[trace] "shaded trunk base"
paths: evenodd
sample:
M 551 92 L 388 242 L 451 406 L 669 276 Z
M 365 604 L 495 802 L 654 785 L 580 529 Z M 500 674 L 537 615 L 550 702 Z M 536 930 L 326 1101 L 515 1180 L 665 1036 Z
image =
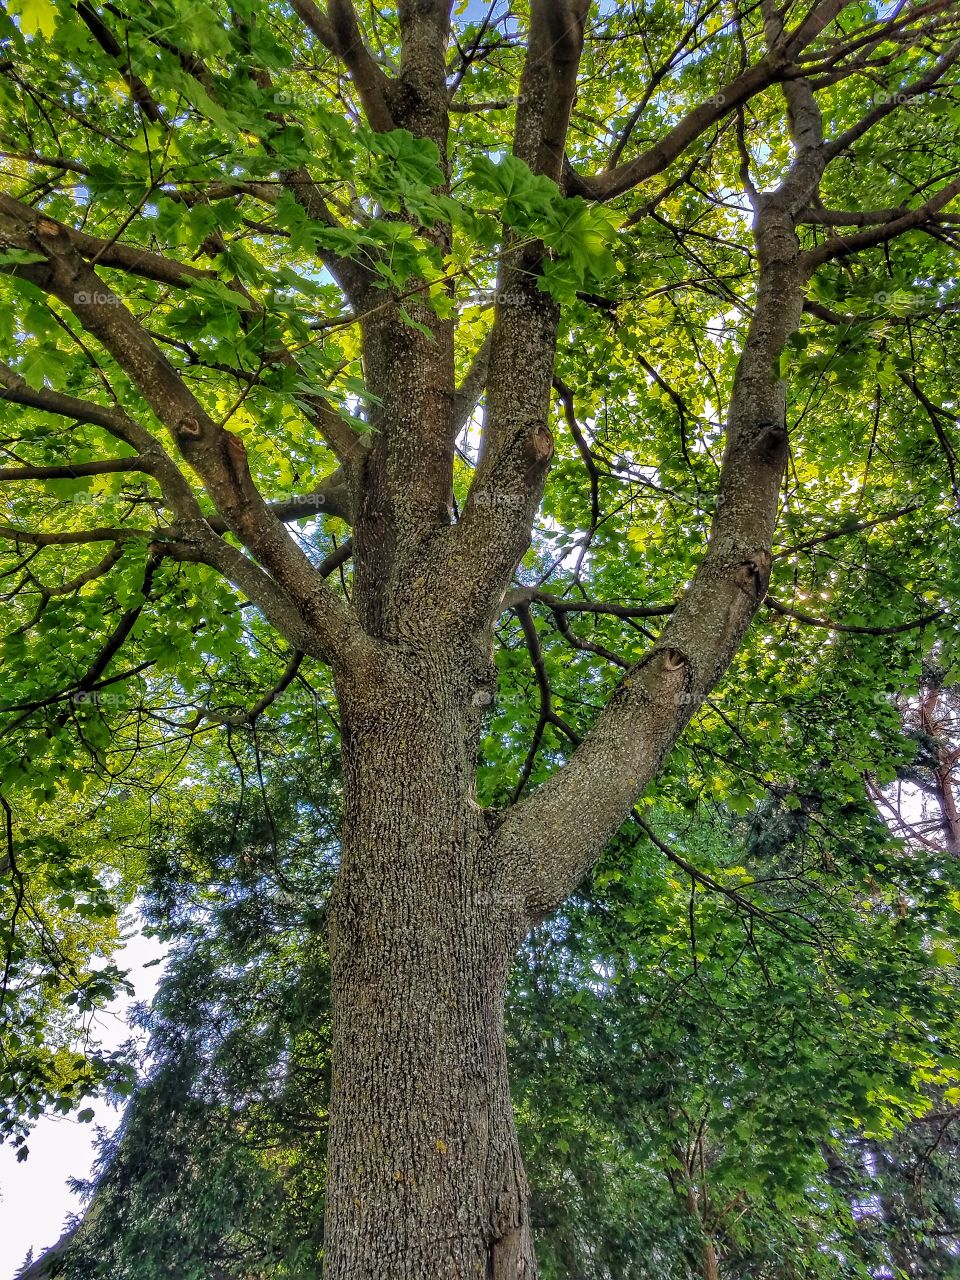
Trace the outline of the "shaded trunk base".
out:
M 331 1118 L 324 1273 L 328 1280 L 536 1280 L 536 1270 L 529 1219 L 529 1200 L 512 1113 L 499 992 L 468 982 L 423 983 L 423 972 L 414 975 L 406 963 L 383 968 L 374 1001 L 368 1001 L 349 978 L 341 992 L 344 1010 L 339 1019 Z M 458 989 L 481 998 L 463 1001 L 453 995 Z M 461 933 L 458 940 L 467 956 L 473 949 Z M 425 969 L 434 968 L 426 953 L 417 953 Z

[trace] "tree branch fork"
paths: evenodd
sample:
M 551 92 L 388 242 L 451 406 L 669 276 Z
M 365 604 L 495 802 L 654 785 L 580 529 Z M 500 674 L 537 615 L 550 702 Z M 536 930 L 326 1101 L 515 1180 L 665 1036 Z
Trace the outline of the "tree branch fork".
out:
M 408 366 L 395 386 L 383 317 L 360 317 L 366 361 L 383 406 L 372 441 L 356 450 L 346 441 L 344 465 L 306 495 L 270 503 L 259 492 L 241 439 L 212 418 L 133 311 L 99 273 L 105 269 L 179 289 L 217 274 L 141 248 L 79 232 L 10 196 L 0 196 L 0 243 L 35 255 L 40 261 L 3 268 L 32 281 L 58 300 L 124 371 L 174 450 L 119 405 L 103 406 L 25 383 L 13 369 L 0 368 L 0 399 L 101 428 L 133 454 L 87 463 L 3 468 L 0 481 L 13 482 L 140 472 L 155 480 L 173 521 L 157 530 L 91 530 L 60 535 L 8 528 L 5 537 L 34 546 L 146 538 L 152 554 L 209 563 L 247 595 L 297 650 L 330 663 L 342 688 L 370 674 L 402 628 L 422 641 L 437 633 L 484 645 L 529 541 L 555 449 L 549 426 L 559 312 L 536 286 L 537 250 L 505 243 L 500 270 L 515 304 L 500 304 L 460 402 L 452 378 L 452 330 L 436 324 L 440 340 L 402 329 L 393 339 Z M 755 195 L 755 242 L 760 269 L 755 307 L 733 386 L 716 513 L 701 565 L 681 601 L 647 610 L 613 603 L 614 616 L 668 618 L 651 651 L 627 672 L 594 729 L 546 783 L 506 812 L 495 836 L 500 865 L 523 884 L 532 916 L 560 903 L 631 809 L 693 712 L 724 671 L 766 595 L 780 486 L 787 458 L 786 387 L 772 369 L 800 321 L 808 279 L 824 263 L 948 221 L 960 179 L 946 182 L 916 207 L 863 213 L 820 209 L 818 190 L 826 166 L 890 111 L 877 111 L 826 143 L 804 52 L 846 6 L 843 0 L 820 0 L 797 29 L 785 30 L 769 9 L 767 54 L 683 118 L 640 156 L 592 178 L 578 177 L 564 160 L 588 6 L 580 0 L 534 4 L 513 149 L 533 169 L 594 200 L 612 200 L 669 167 L 715 124 L 765 89 L 780 83 L 793 129 L 794 159 L 777 190 Z M 397 78 L 388 77 L 370 54 L 350 0 L 334 0 L 323 9 L 308 0 L 293 0 L 305 28 L 348 70 L 370 124 L 380 131 L 410 125 L 443 142 L 449 122 L 443 14 L 430 5 L 404 9 L 405 60 Z M 321 510 L 348 518 L 354 525 L 360 595 L 406 586 L 417 607 L 377 629 L 331 588 L 283 523 Z M 456 421 L 485 394 L 483 445 L 462 518 L 455 524 L 444 514 L 451 490 Z M 936 83 L 960 56 L 957 46 L 906 91 L 908 97 Z M 538 597 L 520 588 L 508 594 L 531 644 L 529 607 Z M 806 222 L 831 228 L 823 244 L 802 250 L 797 230 Z M 557 618 L 591 608 L 540 595 Z M 190 475 L 196 476 L 214 512 L 204 511 Z M 308 203 L 314 198 L 299 177 L 294 194 Z M 557 722 L 546 692 L 544 724 Z

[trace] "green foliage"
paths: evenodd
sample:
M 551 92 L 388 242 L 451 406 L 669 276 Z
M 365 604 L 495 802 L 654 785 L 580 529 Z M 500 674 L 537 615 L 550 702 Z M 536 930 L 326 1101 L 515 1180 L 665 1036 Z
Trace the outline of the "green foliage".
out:
M 329 1051 L 328 975 L 323 927 L 324 906 L 335 866 L 336 794 L 330 762 L 318 769 L 316 756 L 288 757 L 270 773 L 270 791 L 226 796 L 185 830 L 177 824 L 159 833 L 151 851 L 143 910 L 154 932 L 170 944 L 159 995 L 141 1019 L 150 1036 L 141 1082 L 116 1134 L 103 1144 L 94 1202 L 69 1261 L 69 1276 L 205 1279 L 209 1276 L 296 1277 L 317 1275 L 323 1225 L 317 1206 L 322 1200 Z M 251 752 L 244 763 L 257 768 Z
M 932 1205 L 902 1190 L 924 1131 L 909 1124 L 956 1087 L 954 960 L 960 931 L 953 861 L 889 841 L 864 791 L 908 775 L 921 742 L 903 734 L 895 697 L 916 689 L 929 654 L 957 681 L 956 387 L 960 379 L 955 232 L 908 236 L 819 270 L 799 333 L 783 356 L 793 454 L 783 499 L 770 596 L 730 672 L 668 761 L 647 820 L 704 877 L 698 880 L 627 827 L 569 909 L 531 938 L 514 979 L 510 1008 L 517 1095 L 547 1278 L 689 1277 L 708 1235 L 719 1242 L 730 1277 L 861 1276 L 885 1262 L 898 1231 L 933 1276 L 935 1229 L 956 1226 L 953 1172 L 942 1159 Z M 509 154 L 523 54 L 509 24 L 496 24 L 460 91 L 467 104 L 508 104 L 454 113 L 446 157 L 432 140 L 363 126 L 355 92 L 284 3 L 163 0 L 106 8 L 129 62 L 112 57 L 66 0 L 16 0 L 0 13 L 0 142 L 9 193 L 112 247 L 118 240 L 186 268 L 175 282 L 98 262 L 102 278 L 150 333 L 207 413 L 242 439 L 253 475 L 268 501 L 308 493 L 337 466 L 315 423 L 318 402 L 362 432 L 372 427 L 358 331 L 335 274 L 363 263 L 419 335 L 456 316 L 458 374 L 468 370 L 502 297 L 496 273 L 501 248 L 543 245 L 542 289 L 561 306 L 557 377 L 572 390 L 572 415 L 554 405 L 555 464 L 518 583 L 571 603 L 612 601 L 615 612 L 531 607 L 539 655 L 512 614 L 497 626 L 498 697 L 487 718 L 477 781 L 480 803 L 500 806 L 560 765 L 657 632 L 660 615 L 624 617 L 630 606 L 670 606 L 692 577 L 709 533 L 726 408 L 753 305 L 757 263 L 741 172 L 768 189 L 784 175 L 791 139 L 777 85 L 717 124 L 641 191 L 606 205 L 563 191 Z M 169 974 L 147 1024 L 155 1055 L 105 1165 L 81 1265 L 99 1279 L 316 1274 L 327 1055 L 322 911 L 332 866 L 334 699 L 328 678 L 306 662 L 289 685 L 274 631 L 237 589 L 189 558 L 145 572 L 149 547 L 171 535 L 171 517 L 153 476 L 122 470 L 91 476 L 37 476 L 3 487 L 0 788 L 11 822 L 0 860 L 3 1045 L 0 1132 L 21 1144 L 41 1111 L 79 1109 L 96 1090 L 129 1091 L 131 1066 L 87 1041 L 83 1018 L 123 986 L 110 961 L 135 898 L 172 944 Z M 742 44 L 723 10 L 656 3 L 602 7 L 592 16 L 568 158 L 583 173 L 642 153 L 765 48 L 759 10 L 742 13 Z M 31 385 L 121 408 L 157 430 L 149 409 L 109 350 L 91 347 L 68 305 L 36 285 L 37 254 L 5 246 L 0 254 L 0 358 Z M 951 84 L 886 116 L 827 171 L 822 196 L 829 209 L 882 209 L 918 199 L 955 165 L 960 109 Z M 103 427 L 0 401 L 5 467 L 62 468 L 130 455 Z M 871 73 L 822 86 L 824 117 L 837 133 L 929 66 L 931 43 L 883 44 Z M 295 527 L 316 562 L 343 542 L 345 525 L 318 508 Z M 872 1238 L 850 1207 L 880 1183 L 891 1210 Z M 394 8 L 363 16 L 389 63 L 398 50 Z M 476 458 L 468 429 L 453 480 L 461 510 Z M 297 199 L 288 177 L 305 166 L 329 216 Z M 872 1142 L 886 1171 L 835 1170 Z M 471 10 L 457 28 L 463 49 L 485 34 Z M 853 33 L 875 10 L 853 4 L 836 28 Z M 531 752 L 546 680 L 554 714 Z M 103 657 L 105 639 L 130 623 L 122 648 Z M 46 546 L 16 538 L 17 529 L 56 535 Z M 803 224 L 804 248 L 822 242 L 824 228 Z M 157 110 L 137 108 L 134 76 Z
M 739 1280 L 868 1276 L 890 1250 L 929 1249 L 937 1231 L 954 1223 L 948 1154 L 929 1150 L 926 1160 L 946 1162 L 934 1198 L 918 1199 L 910 1177 L 872 1174 L 857 1153 L 869 1148 L 904 1169 L 960 1080 L 954 981 L 924 946 L 930 929 L 960 937 L 960 887 L 952 858 L 898 848 L 863 798 L 830 830 L 780 797 L 742 818 L 721 809 L 683 818 L 657 810 L 656 827 L 711 884 L 698 883 L 636 831 L 623 833 L 579 895 L 527 942 L 509 988 L 508 1021 L 518 1123 L 533 1186 L 539 1249 L 546 1280 L 631 1280 L 653 1268 L 666 1280 L 692 1280 L 708 1237 L 718 1243 L 726 1274 Z M 116 1136 L 105 1145 L 90 1207 L 67 1262 L 68 1280 L 125 1280 L 129 1276 L 308 1277 L 318 1273 L 329 1039 L 324 906 L 336 863 L 336 770 L 287 738 L 282 752 L 264 740 L 263 785 L 226 794 L 209 812 L 156 834 L 149 867 L 146 914 L 172 947 L 157 999 L 142 1023 L 152 1033 L 140 1085 Z M 858 867 L 895 860 L 901 882 L 911 886 L 914 927 L 875 893 L 866 904 Z M 884 1223 L 863 1219 L 856 1206 L 880 1194 L 902 1207 Z
M 87 1031 L 90 1015 L 126 988 L 124 976 L 110 959 L 120 940 L 119 908 L 130 889 L 118 876 L 109 842 L 129 836 L 132 828 L 109 806 L 98 806 L 99 813 L 76 803 L 56 821 L 49 811 L 36 819 L 32 837 L 17 844 L 0 887 L 0 945 L 4 962 L 0 976 L 0 1007 L 3 1013 L 3 1056 L 0 1062 L 0 1135 L 13 1141 L 21 1160 L 28 1156 L 27 1136 L 32 1123 L 46 1111 L 67 1113 L 99 1090 L 108 1089 L 118 1096 L 129 1094 L 134 1076 L 125 1055 L 93 1049 Z

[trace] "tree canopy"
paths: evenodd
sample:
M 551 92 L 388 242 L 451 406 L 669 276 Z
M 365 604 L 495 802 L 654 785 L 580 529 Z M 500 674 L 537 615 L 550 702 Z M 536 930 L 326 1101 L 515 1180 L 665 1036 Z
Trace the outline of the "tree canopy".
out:
M 27 1153 L 29 1126 L 44 1109 L 79 1110 L 97 1089 L 130 1094 L 135 1065 L 93 1043 L 88 1018 L 124 981 L 110 960 L 134 901 L 173 944 L 171 972 L 149 1021 L 156 1054 L 93 1205 L 127 1202 L 126 1235 L 104 1206 L 86 1228 L 119 1279 L 133 1258 L 183 1248 L 182 1275 L 313 1275 L 320 1266 L 331 977 L 323 928 L 340 858 L 339 827 L 374 774 L 337 763 L 341 742 L 393 733 L 397 777 L 413 780 L 446 702 L 416 663 L 397 680 L 384 654 L 456 671 L 471 725 L 446 752 L 474 790 L 498 874 L 479 893 L 523 920 L 507 1012 L 516 1109 L 545 1276 L 709 1275 L 711 1249 L 732 1276 L 922 1274 L 890 1252 L 894 1227 L 915 1242 L 925 1211 L 898 1174 L 927 1139 L 910 1122 L 955 1110 L 956 814 L 951 737 L 937 729 L 957 678 L 957 455 L 960 18 L 949 3 L 520 3 L 368 5 L 201 0 L 11 0 L 0 14 L 0 576 L 4 606 L 0 740 L 1 1132 Z M 899 780 L 940 801 L 925 826 L 895 794 Z M 208 1219 L 194 1202 L 202 1130 Z M 885 1203 L 872 1241 L 859 1194 Z M 408 724 L 400 705 L 412 686 L 423 691 Z M 957 1204 L 944 1168 L 941 1217 Z M 871 1178 L 855 1145 L 875 1142 Z

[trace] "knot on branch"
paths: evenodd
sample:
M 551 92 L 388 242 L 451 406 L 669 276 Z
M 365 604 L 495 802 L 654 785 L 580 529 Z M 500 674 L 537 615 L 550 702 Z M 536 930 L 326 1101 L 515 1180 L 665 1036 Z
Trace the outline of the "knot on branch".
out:
M 769 465 L 781 465 L 788 442 L 788 433 L 786 427 L 778 423 L 761 424 L 761 428 L 757 441 L 757 448 L 761 460 Z
M 249 470 L 246 447 L 240 437 L 230 432 L 226 432 L 226 448 L 228 463 L 235 479 L 242 484 L 249 476 Z
M 528 480 L 534 478 L 545 471 L 552 459 L 554 452 L 554 442 L 552 434 L 548 427 L 539 423 L 524 441 L 524 451 L 528 467 Z
M 688 657 L 681 651 L 672 647 L 661 650 L 663 667 L 665 672 L 672 673 L 683 669 L 688 663 Z
M 688 704 L 694 684 L 695 673 L 689 655 L 674 646 L 667 645 L 662 648 L 655 648 L 634 667 L 621 683 L 613 698 L 621 694 L 629 700 L 657 704 L 668 709 L 668 714 L 672 714 L 671 709 Z M 638 681 L 637 676 L 641 671 L 645 673 Z
M 764 552 L 751 559 L 743 561 L 737 566 L 735 573 L 735 582 L 742 591 L 758 602 L 763 598 L 767 590 L 772 567 L 772 557 L 770 553 Z
M 202 430 L 200 424 L 196 418 L 188 416 L 181 419 L 177 427 L 177 435 L 182 438 L 187 439 L 198 439 L 201 435 Z

